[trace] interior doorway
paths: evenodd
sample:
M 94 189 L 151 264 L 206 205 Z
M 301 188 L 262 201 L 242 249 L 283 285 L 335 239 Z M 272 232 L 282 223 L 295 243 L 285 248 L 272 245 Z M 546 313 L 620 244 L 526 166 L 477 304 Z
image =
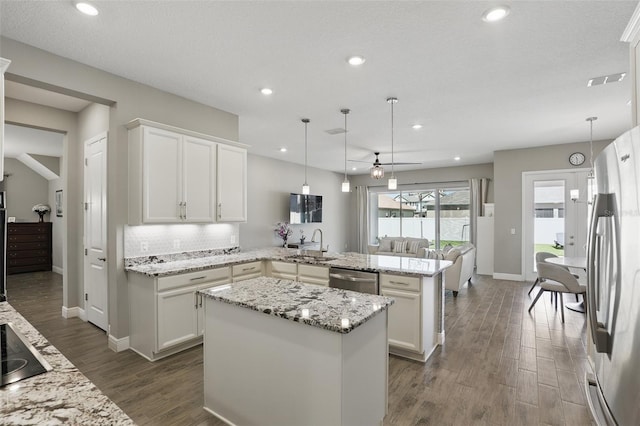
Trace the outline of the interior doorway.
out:
M 523 176 L 523 262 L 522 260 L 524 280 L 530 281 L 535 280 L 537 276 L 535 261 L 535 253 L 540 252 L 549 252 L 558 256 L 580 257 L 586 255 L 587 227 L 588 222 L 587 183 L 588 170 L 578 170 L 534 172 L 525 172 Z M 579 196 L 574 200 L 571 195 L 577 192 Z

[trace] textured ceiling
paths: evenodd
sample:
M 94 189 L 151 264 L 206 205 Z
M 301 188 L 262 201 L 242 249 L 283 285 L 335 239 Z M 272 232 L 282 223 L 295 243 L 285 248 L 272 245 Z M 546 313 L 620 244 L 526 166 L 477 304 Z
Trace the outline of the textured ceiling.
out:
M 400 99 L 395 106 L 395 161 L 420 161 L 423 165 L 397 168 L 403 169 L 489 162 L 495 150 L 585 141 L 589 138 L 588 116 L 600 117 L 594 124 L 594 139 L 614 138 L 630 127 L 630 80 L 587 88 L 589 78 L 628 71 L 628 45 L 618 41 L 638 2 L 634 1 L 510 1 L 511 13 L 504 21 L 491 24 L 481 20 L 482 13 L 493 3 L 480 1 L 417 2 L 395 1 L 302 1 L 298 2 L 258 1 L 95 1 L 101 15 L 91 19 L 76 12 L 70 1 L 1 1 L 0 33 L 4 36 L 178 95 L 240 115 L 240 141 L 252 146 L 250 152 L 303 164 L 304 160 L 303 117 L 309 117 L 309 166 L 338 171 L 343 170 L 343 135 L 329 135 L 324 131 L 344 126 L 341 108 L 350 108 L 348 142 L 350 159 L 373 161 L 373 151 L 382 151 L 381 161 L 390 162 L 391 136 L 389 95 Z M 345 58 L 352 54 L 365 55 L 366 63 L 357 69 L 346 64 Z M 275 93 L 268 98 L 259 93 L 260 87 L 272 87 Z M 355 173 L 366 172 L 368 164 L 350 163 L 360 168 Z M 416 131 L 410 127 L 417 122 L 425 127 Z M 458 154 L 462 159 L 457 163 L 451 159 Z M 290 150 L 280 154 L 281 145 Z

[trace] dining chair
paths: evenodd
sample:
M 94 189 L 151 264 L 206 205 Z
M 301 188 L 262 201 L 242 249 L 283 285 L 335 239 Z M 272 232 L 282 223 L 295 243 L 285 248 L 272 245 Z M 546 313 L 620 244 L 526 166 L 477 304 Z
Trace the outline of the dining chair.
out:
M 548 258 L 557 257 L 557 255 L 547 252 L 537 252 L 535 255 L 536 264 L 543 262 Z M 528 296 L 530 294 L 534 288 L 540 281 L 540 280 L 539 276 L 538 276 L 531 287 L 528 292 Z
M 560 293 L 560 300 L 562 321 L 564 324 L 564 305 L 562 293 L 582 294 L 585 302 L 585 313 L 586 311 L 586 286 L 579 283 L 576 277 L 563 267 L 558 265 L 551 264 L 543 261 L 544 262 L 537 263 L 537 267 L 540 290 L 536 296 L 528 310 L 530 312 L 542 294 L 546 291 Z M 557 310 L 557 302 L 556 307 Z

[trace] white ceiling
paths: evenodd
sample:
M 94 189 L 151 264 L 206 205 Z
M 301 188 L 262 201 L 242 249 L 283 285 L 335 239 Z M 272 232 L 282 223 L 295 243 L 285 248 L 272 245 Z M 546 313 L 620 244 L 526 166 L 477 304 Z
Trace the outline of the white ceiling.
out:
M 634 1 L 509 1 L 512 13 L 502 22 L 490 24 L 481 19 L 482 13 L 495 2 L 473 1 L 323 1 L 94 1 L 101 14 L 93 18 L 79 14 L 67 0 L 42 2 L 22 1 L 0 1 L 0 32 L 4 36 L 178 95 L 240 115 L 240 141 L 251 145 L 252 153 L 304 163 L 304 128 L 299 119 L 309 117 L 309 166 L 338 171 L 344 167 L 344 135 L 329 135 L 324 131 L 344 126 L 340 108 L 350 108 L 348 142 L 350 159 L 373 161 L 373 151 L 382 151 L 381 161 L 390 161 L 390 107 L 385 101 L 390 95 L 400 99 L 395 108 L 395 161 L 421 161 L 421 167 L 397 167 L 403 169 L 489 162 L 495 150 L 585 141 L 589 138 L 588 116 L 600 117 L 594 124 L 594 139 L 614 138 L 631 126 L 630 80 L 587 88 L 589 78 L 629 71 L 628 45 L 618 41 L 638 2 Z M 365 55 L 366 63 L 357 69 L 346 65 L 345 58 L 351 54 Z M 267 85 L 275 94 L 265 98 L 258 90 Z M 356 173 L 366 172 L 368 164 L 349 163 L 361 167 Z M 419 131 L 410 128 L 415 122 L 425 126 Z M 290 148 L 285 154 L 278 152 L 281 145 Z M 451 159 L 458 154 L 463 158 L 458 164 Z

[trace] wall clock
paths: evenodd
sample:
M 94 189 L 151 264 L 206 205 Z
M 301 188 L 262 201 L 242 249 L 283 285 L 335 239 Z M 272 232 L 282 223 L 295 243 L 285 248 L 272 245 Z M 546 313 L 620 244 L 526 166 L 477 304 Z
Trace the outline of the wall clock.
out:
M 569 161 L 571 165 L 576 166 L 582 165 L 585 161 L 585 155 L 580 152 L 573 152 L 569 157 Z

